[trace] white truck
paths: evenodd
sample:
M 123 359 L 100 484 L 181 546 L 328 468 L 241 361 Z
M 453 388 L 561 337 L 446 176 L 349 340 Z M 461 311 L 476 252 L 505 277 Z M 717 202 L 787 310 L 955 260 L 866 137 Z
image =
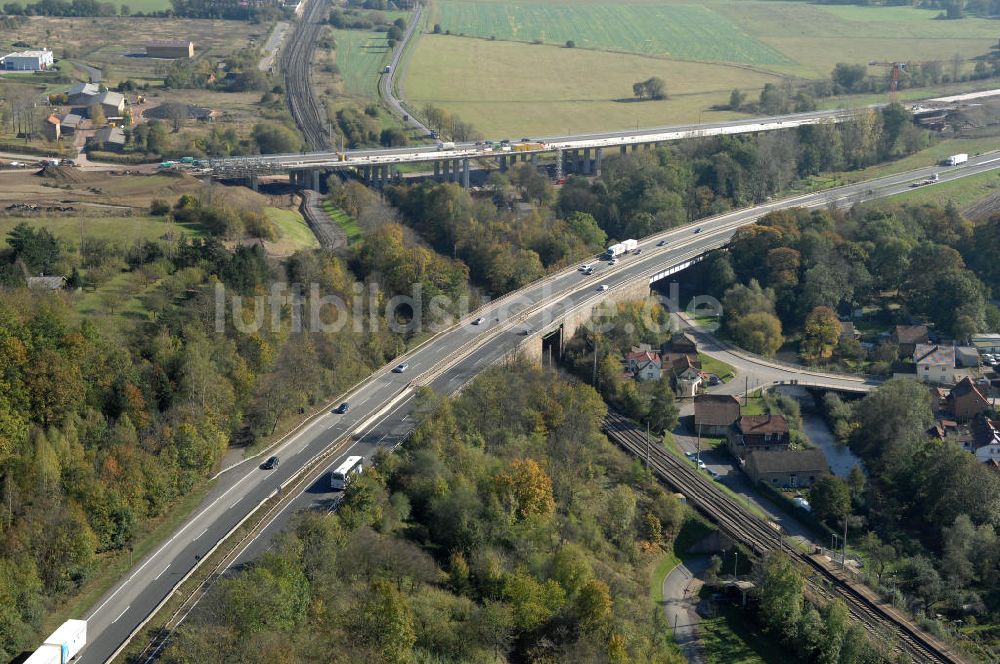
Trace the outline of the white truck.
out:
M 45 640 L 44 644 L 25 660 L 25 664 L 68 664 L 82 649 L 86 644 L 87 620 L 70 620 L 65 622 Z
M 437 146 L 440 151 L 454 150 L 456 148 L 456 144 L 453 142 L 439 142 Z
M 945 161 L 945 165 L 952 166 L 958 165 L 967 162 L 969 157 L 967 153 L 959 153 L 961 154 L 950 155 Z
M 606 254 L 608 258 L 613 259 L 632 251 L 639 245 L 636 239 L 628 239 L 622 242 L 614 244 L 608 247 Z

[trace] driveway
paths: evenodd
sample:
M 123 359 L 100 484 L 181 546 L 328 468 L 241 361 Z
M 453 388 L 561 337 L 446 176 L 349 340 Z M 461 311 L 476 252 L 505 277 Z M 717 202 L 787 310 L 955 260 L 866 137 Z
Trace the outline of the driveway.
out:
M 701 664 L 704 660 L 698 634 L 698 626 L 700 618 L 695 610 L 699 601 L 699 592 L 703 582 L 699 577 L 703 575 L 709 563 L 709 557 L 699 556 L 688 559 L 676 566 L 663 580 L 662 585 L 664 610 L 669 624 L 673 630 L 674 639 L 679 646 L 686 660 L 691 664 Z

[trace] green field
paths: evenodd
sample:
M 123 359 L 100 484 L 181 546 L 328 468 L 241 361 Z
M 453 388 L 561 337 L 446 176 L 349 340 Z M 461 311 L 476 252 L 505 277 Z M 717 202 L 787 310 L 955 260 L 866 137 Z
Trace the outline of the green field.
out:
M 335 59 L 345 86 L 345 92 L 351 95 L 376 98 L 378 94 L 378 85 L 379 75 L 389 58 L 389 50 L 384 33 L 350 30 L 333 30 L 336 43 Z
M 950 201 L 961 207 L 974 203 L 1000 191 L 1000 173 L 993 171 L 948 182 L 920 187 L 886 199 L 893 203 L 922 204 L 930 204 L 943 205 Z
M 131 12 L 145 12 L 145 13 L 172 9 L 173 6 L 170 0 L 130 0 L 121 4 L 128 6 Z
M 767 82 L 779 82 L 779 76 L 731 65 L 681 61 L 627 54 L 438 35 L 424 35 L 409 58 L 405 83 L 406 98 L 416 109 L 431 102 L 459 115 L 488 137 L 501 138 L 507 133 L 543 136 L 591 130 L 655 126 L 689 121 L 730 119 L 738 116 L 734 113 L 703 111 L 713 105 L 727 102 L 731 88 L 760 89 Z M 632 83 L 657 75 L 667 81 L 668 100 L 634 102 Z
M 513 134 L 553 135 L 568 132 L 714 120 L 732 117 L 709 109 L 727 104 L 731 89 L 738 87 L 754 99 L 764 84 L 782 79 L 826 79 L 837 62 L 941 61 L 945 72 L 951 74 L 951 58 L 957 53 L 964 59 L 960 69 L 966 73 L 974 66 L 970 58 L 987 53 L 997 40 L 995 22 L 984 19 L 935 20 L 940 11 L 903 7 L 862 7 L 759 0 L 660 0 L 435 0 L 428 13 L 425 32 L 407 54 L 402 89 L 414 108 L 430 102 L 459 115 L 489 137 Z M 632 96 L 632 83 L 657 75 L 665 80 L 670 98 L 660 103 L 626 103 Z M 824 100 L 838 106 L 885 101 L 885 94 L 863 98 Z M 932 91 L 905 90 L 904 97 L 923 98 Z M 888 76 L 887 67 L 869 66 L 871 76 Z M 451 35 L 426 34 L 435 23 Z M 960 86 L 964 89 L 991 85 L 990 80 Z M 577 48 L 563 47 L 571 39 Z
M 701 60 L 712 60 L 753 64 L 793 64 L 790 60 L 775 49 L 749 36 L 723 14 L 705 6 L 692 4 L 558 1 L 520 1 L 516 3 L 490 0 L 441 0 L 436 22 L 454 34 L 527 42 L 539 41 L 561 45 L 572 39 L 577 48 L 588 48 Z
M 323 201 L 323 208 L 333 221 L 339 225 L 344 231 L 347 237 L 348 245 L 353 244 L 362 238 L 363 234 L 355 219 L 343 211 L 336 207 L 329 201 Z
M 279 242 L 297 248 L 318 247 L 318 241 L 300 213 L 294 210 L 270 207 L 265 207 L 264 212 L 267 217 L 277 225 L 279 232 Z
M 190 224 L 181 224 L 168 221 L 161 217 L 65 217 L 0 217 L 0 235 L 2 246 L 6 246 L 6 236 L 17 223 L 25 222 L 35 228 L 43 226 L 59 239 L 75 244 L 79 244 L 81 236 L 118 242 L 131 243 L 138 240 L 154 240 L 176 234 L 201 235 L 201 228 Z

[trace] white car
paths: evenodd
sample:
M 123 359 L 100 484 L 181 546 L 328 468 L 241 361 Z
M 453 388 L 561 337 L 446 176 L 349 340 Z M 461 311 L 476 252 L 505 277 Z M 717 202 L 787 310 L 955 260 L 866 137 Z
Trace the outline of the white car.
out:
M 588 271 L 587 270 L 591 269 L 591 265 L 589 264 L 583 264 L 579 269 L 579 271 L 584 272 Z
M 403 362 L 392 369 L 392 372 L 397 373 L 401 373 L 405 372 L 408 368 L 408 363 Z
M 484 322 L 484 318 L 480 317 L 478 317 L 471 323 L 474 325 L 480 325 Z
M 699 459 L 697 461 L 697 465 L 700 470 L 707 470 L 707 466 L 704 461 L 703 461 Z
M 598 286 L 597 291 L 604 292 L 602 291 L 607 291 L 609 288 L 609 286 L 605 284 L 600 284 L 602 285 Z

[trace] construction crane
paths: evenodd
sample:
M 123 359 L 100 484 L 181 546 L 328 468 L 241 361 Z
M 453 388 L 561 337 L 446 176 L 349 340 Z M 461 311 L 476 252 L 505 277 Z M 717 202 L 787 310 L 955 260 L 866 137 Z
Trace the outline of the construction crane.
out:
M 890 68 L 890 87 L 889 89 L 890 95 L 895 95 L 898 89 L 898 85 L 903 73 L 907 68 L 907 63 L 903 62 L 894 62 L 870 61 L 868 66 L 882 66 Z

